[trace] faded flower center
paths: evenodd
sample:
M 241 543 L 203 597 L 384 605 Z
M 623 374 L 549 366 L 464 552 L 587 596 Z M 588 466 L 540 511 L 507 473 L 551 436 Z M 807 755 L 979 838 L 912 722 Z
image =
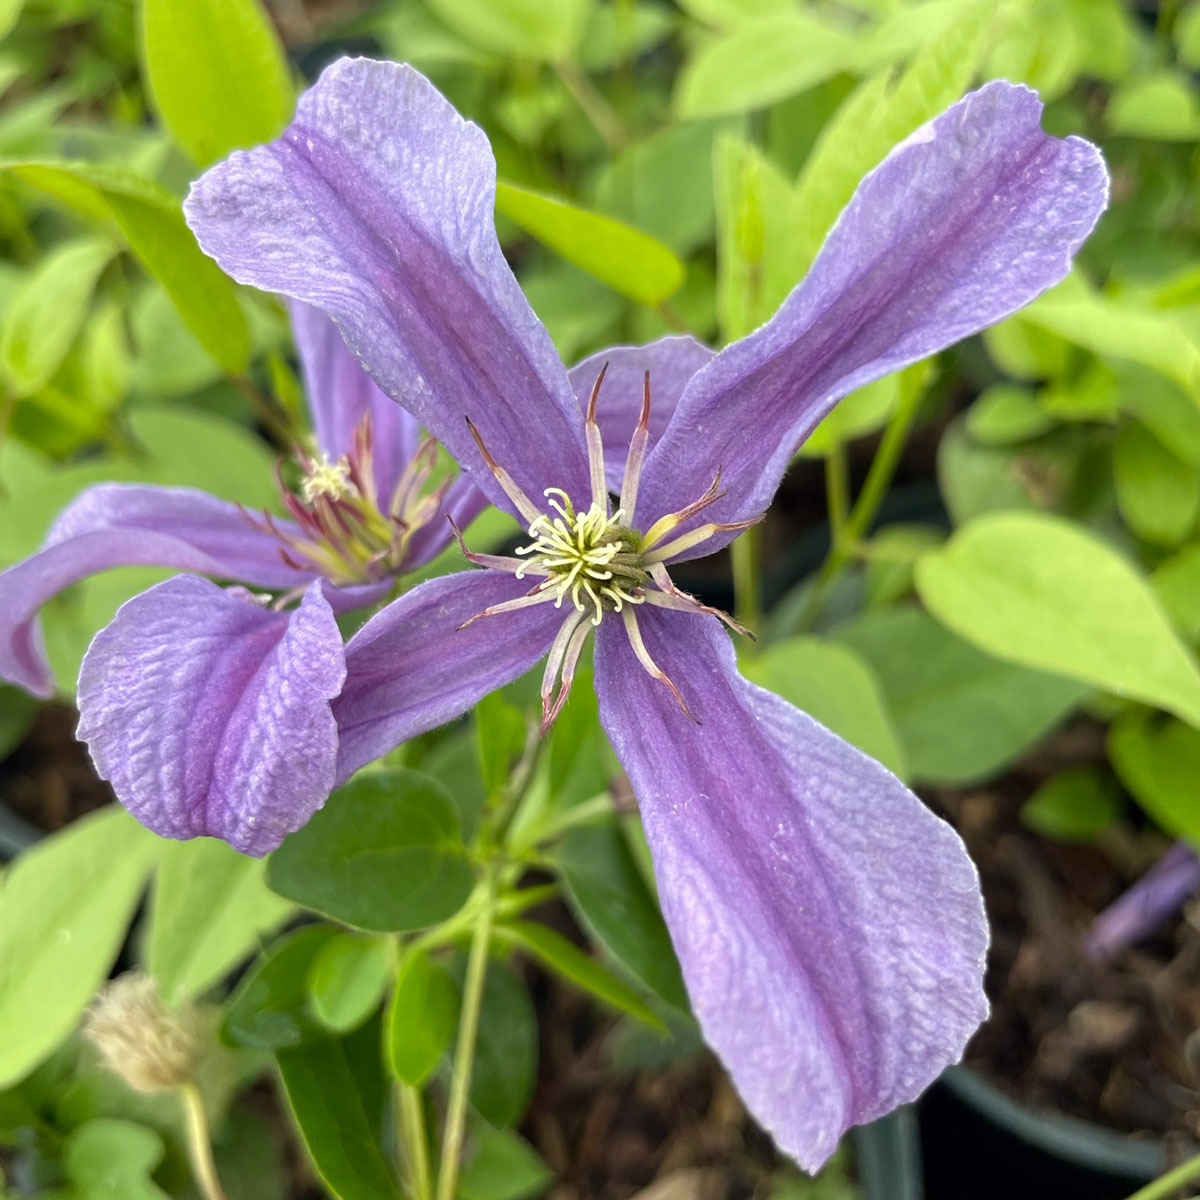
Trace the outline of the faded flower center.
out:
M 451 479 L 430 491 L 425 490 L 436 461 L 436 442 L 426 438 L 402 472 L 388 496 L 379 496 L 376 484 L 372 425 L 368 413 L 356 429 L 350 452 L 333 462 L 325 453 L 316 458 L 297 450 L 297 460 L 303 473 L 297 494 L 280 482 L 283 506 L 295 524 L 293 529 L 284 529 L 266 512 L 250 519 L 279 538 L 283 560 L 296 569 L 314 569 L 339 587 L 375 582 L 401 571 L 410 557 L 413 535 L 437 516 Z
M 562 489 L 550 488 L 544 493 L 557 515 L 541 514 L 528 526 L 533 543 L 516 549 L 516 554 L 529 557 L 529 562 L 515 573 L 521 579 L 530 568 L 546 575 L 537 588 L 538 593 L 552 592 L 558 608 L 568 597 L 578 613 L 593 610 L 592 625 L 598 627 L 605 611 L 620 612 L 626 604 L 641 604 L 645 599 L 640 590 L 650 577 L 641 559 L 641 534 L 620 524 L 625 512 L 619 509 L 609 517 L 594 501 L 584 513 L 577 513 L 570 499 Z

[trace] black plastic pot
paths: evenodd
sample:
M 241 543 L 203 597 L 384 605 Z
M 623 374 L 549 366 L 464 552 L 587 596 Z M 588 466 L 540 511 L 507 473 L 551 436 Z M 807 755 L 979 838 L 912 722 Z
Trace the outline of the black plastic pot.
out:
M 1068 1200 L 1122 1200 L 1166 1169 L 1161 1147 L 1153 1142 L 1122 1136 L 1087 1122 L 1051 1113 L 1036 1112 L 1006 1097 L 974 1071 L 959 1067 L 949 1069 L 919 1104 L 919 1125 L 924 1164 L 925 1200 Z

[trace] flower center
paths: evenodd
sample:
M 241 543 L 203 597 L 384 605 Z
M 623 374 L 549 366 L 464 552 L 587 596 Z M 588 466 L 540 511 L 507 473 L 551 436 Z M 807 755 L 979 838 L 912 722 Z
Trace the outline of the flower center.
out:
M 530 568 L 545 576 L 536 591 L 553 593 L 558 608 L 568 596 L 579 614 L 593 609 L 592 626 L 598 626 L 605 611 L 620 612 L 625 605 L 645 602 L 640 590 L 650 577 L 640 558 L 641 534 L 620 524 L 625 512 L 619 510 L 610 516 L 593 501 L 586 511 L 578 514 L 566 492 L 553 487 L 544 493 L 557 515 L 541 513 L 528 525 L 533 542 L 514 551 L 530 560 L 514 573 L 521 579 Z
M 376 484 L 372 425 L 368 413 L 356 429 L 350 452 L 333 462 L 325 453 L 315 458 L 299 450 L 296 455 L 303 474 L 297 494 L 280 482 L 283 505 L 295 526 L 285 530 L 267 513 L 249 518 L 279 538 L 283 560 L 297 569 L 314 569 L 339 587 L 376 582 L 402 570 L 409 557 L 414 534 L 437 516 L 451 479 L 430 491 L 425 490 L 436 461 L 436 443 L 427 438 L 401 473 L 388 498 L 379 497 Z

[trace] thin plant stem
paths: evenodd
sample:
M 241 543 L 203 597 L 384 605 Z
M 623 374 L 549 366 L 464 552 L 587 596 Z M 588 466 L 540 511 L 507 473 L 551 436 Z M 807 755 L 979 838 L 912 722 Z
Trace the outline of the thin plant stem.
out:
M 270 397 L 244 376 L 231 376 L 232 381 L 247 398 L 254 408 L 258 417 L 279 449 L 289 452 L 293 451 L 296 441 L 296 435 L 286 417 Z
M 196 1083 L 187 1083 L 179 1087 L 184 1108 L 190 1162 L 199 1188 L 206 1200 L 226 1200 L 217 1172 L 212 1152 L 210 1127 L 203 1097 Z
M 623 124 L 613 108 L 595 86 L 585 72 L 572 62 L 562 61 L 554 64 L 554 70 L 563 85 L 592 124 L 610 152 L 617 153 L 628 143 L 628 136 Z
M 464 986 L 463 1001 L 453 1071 L 453 1076 L 444 1132 L 436 1195 L 437 1200 L 454 1200 L 465 1128 L 469 1091 L 478 1031 L 488 954 L 493 925 L 496 890 L 496 865 L 487 864 L 484 882 L 484 902 L 472 938 Z
M 1196 1155 L 1129 1196 L 1126 1200 L 1166 1200 L 1186 1185 L 1200 1181 L 1200 1155 Z
M 763 546 L 762 524 L 748 527 L 730 546 L 735 605 L 735 616 L 738 622 L 753 633 L 759 633 L 762 622 L 762 594 L 761 589 Z
M 663 300 L 654 309 L 666 325 L 677 333 L 691 334 L 692 330 L 684 318 L 670 305 L 669 300 Z
M 849 509 L 849 479 L 847 455 L 844 443 L 838 441 L 828 451 L 825 461 L 825 478 L 828 514 L 831 532 L 832 554 L 838 553 L 844 543 Z
M 412 1200 L 431 1200 L 432 1188 L 429 1153 L 423 1104 L 419 1089 L 405 1083 L 398 1083 L 396 1087 L 396 1100 L 398 1105 Z

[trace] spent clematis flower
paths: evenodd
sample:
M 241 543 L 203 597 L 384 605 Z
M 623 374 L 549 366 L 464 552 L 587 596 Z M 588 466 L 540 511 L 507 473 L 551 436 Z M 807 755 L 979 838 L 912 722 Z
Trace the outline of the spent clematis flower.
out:
M 987 1010 L 981 984 L 987 933 L 976 874 L 957 836 L 883 767 L 738 672 L 731 639 L 715 615 L 671 584 L 671 563 L 716 551 L 765 510 L 797 446 L 842 395 L 998 321 L 1062 278 L 1107 201 L 1107 173 L 1093 145 L 1043 134 L 1034 93 L 1000 81 L 971 94 L 895 149 L 862 183 L 805 279 L 764 327 L 714 356 L 687 338 L 613 350 L 566 373 L 501 254 L 492 220 L 496 168 L 486 138 L 413 69 L 389 63 L 342 60 L 324 72 L 279 140 L 219 163 L 195 183 L 184 210 L 202 246 L 236 279 L 323 308 L 384 392 L 412 410 L 494 502 L 528 523 L 529 541 L 511 558 L 471 555 L 477 567 L 420 585 L 378 613 L 347 644 L 345 685 L 333 706 L 341 733 L 339 779 L 415 734 L 448 720 L 546 657 L 545 716 L 558 710 L 587 636 L 595 637 L 595 683 L 603 725 L 633 785 L 653 855 L 660 897 L 697 1019 L 754 1114 L 805 1168 L 818 1168 L 850 1124 L 870 1120 L 918 1094 L 961 1049 Z
M 40 552 L 0 574 L 0 677 L 41 695 L 50 695 L 54 685 L 42 646 L 37 612 L 54 593 L 99 571 L 127 565 L 156 565 L 200 573 L 177 576 L 131 599 L 95 638 L 83 662 L 79 680 L 80 728 L 99 770 L 134 816 L 165 837 L 219 836 L 248 853 L 265 854 L 321 807 L 334 783 L 339 739 L 330 706 L 345 678 L 344 643 L 334 615 L 379 602 L 398 574 L 425 564 L 451 540 L 446 516 L 469 522 L 487 501 L 461 474 L 429 487 L 436 449 L 414 418 L 381 393 L 359 366 L 328 319 L 316 309 L 296 305 L 292 320 L 308 389 L 318 451 L 296 451 L 302 474 L 297 494 L 280 485 L 286 518 L 254 514 L 198 490 L 107 483 L 86 490 L 57 517 Z M 199 574 L 248 586 L 224 589 Z

